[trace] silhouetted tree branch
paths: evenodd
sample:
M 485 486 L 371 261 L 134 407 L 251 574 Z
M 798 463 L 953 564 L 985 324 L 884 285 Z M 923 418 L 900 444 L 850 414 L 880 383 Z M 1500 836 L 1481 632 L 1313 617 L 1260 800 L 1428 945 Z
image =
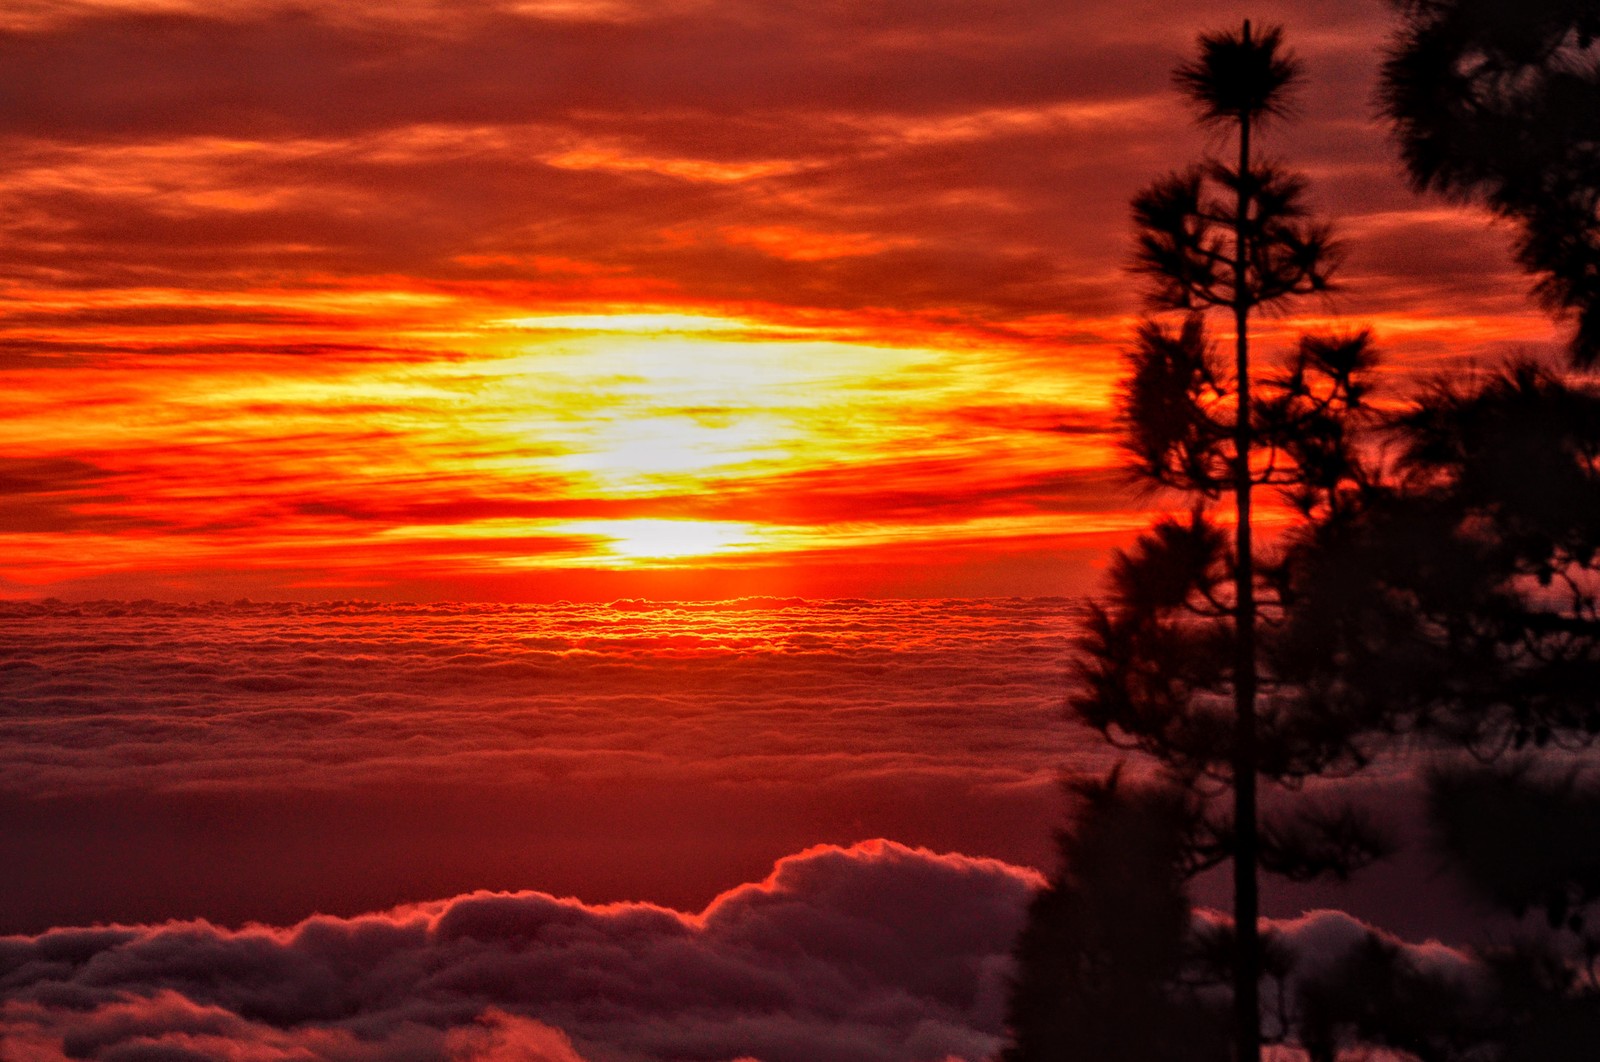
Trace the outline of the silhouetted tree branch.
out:
M 1396 475 L 1366 484 L 1356 502 L 1311 527 L 1290 559 L 1292 609 L 1280 642 L 1294 678 L 1334 712 L 1419 736 L 1435 752 L 1466 751 L 1466 761 L 1447 759 L 1427 775 L 1428 816 L 1438 855 L 1481 896 L 1514 917 L 1537 912 L 1547 932 L 1488 946 L 1482 955 L 1487 985 L 1473 1013 L 1474 1051 L 1439 1051 L 1432 1057 L 1559 1060 L 1595 1057 L 1600 1050 L 1600 934 L 1592 914 L 1600 889 L 1600 788 L 1579 778 L 1574 754 L 1590 748 L 1600 730 L 1600 392 L 1527 362 L 1473 379 L 1437 382 L 1393 421 Z
M 1415 186 L 1481 202 L 1518 226 L 1517 252 L 1524 266 L 1539 277 L 1536 291 L 1550 307 L 1576 316 L 1572 353 L 1576 365 L 1593 365 L 1600 357 L 1600 99 L 1600 5 L 1583 0 L 1395 0 L 1405 19 L 1384 66 L 1382 94 L 1386 111 L 1392 118 L 1403 158 Z

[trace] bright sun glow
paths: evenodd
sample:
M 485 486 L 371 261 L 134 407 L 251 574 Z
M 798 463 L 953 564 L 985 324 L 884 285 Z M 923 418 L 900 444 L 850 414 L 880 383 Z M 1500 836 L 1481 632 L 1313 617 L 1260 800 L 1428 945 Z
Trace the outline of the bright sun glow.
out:
M 914 419 L 888 415 L 906 408 L 909 378 L 945 355 L 936 351 L 868 346 L 814 339 L 750 339 L 736 334 L 750 325 L 729 319 L 667 314 L 542 318 L 533 338 L 488 359 L 451 367 L 460 383 L 439 382 L 469 391 L 476 414 L 467 427 L 483 436 L 482 455 L 506 472 L 520 467 L 562 477 L 576 489 L 610 498 L 701 494 L 751 476 L 778 473 L 810 463 L 850 460 L 858 447 L 882 439 L 882 432 L 915 432 Z
M 641 518 L 605 521 L 576 521 L 557 524 L 551 529 L 558 533 L 596 536 L 604 540 L 603 554 L 620 561 L 655 561 L 707 556 L 748 548 L 755 544 L 758 529 L 754 525 L 732 522 Z
M 100 565 L 228 566 L 245 555 L 227 526 L 262 526 L 248 556 L 291 570 L 309 564 L 324 572 L 426 556 L 433 571 L 478 578 L 497 571 L 691 567 L 696 558 L 751 567 L 824 553 L 1054 533 L 1068 521 L 1086 530 L 1088 514 L 1048 518 L 997 493 L 989 509 L 927 504 L 937 492 L 988 498 L 997 468 L 1015 480 L 1105 464 L 1103 439 L 1048 431 L 1056 412 L 1042 418 L 1032 410 L 1098 409 L 1105 389 L 1089 387 L 1085 371 L 1020 371 L 1014 355 L 993 346 L 869 343 L 746 319 L 656 310 L 523 316 L 501 305 L 458 316 L 379 295 L 383 340 L 448 347 L 449 354 L 400 359 L 243 357 L 175 360 L 158 382 L 141 365 L 109 363 L 75 385 L 75 401 L 111 412 L 94 420 L 62 420 L 51 396 L 13 387 L 13 416 L 0 423 L 0 445 L 21 459 L 70 452 L 76 461 L 120 467 L 132 491 L 77 501 L 78 512 L 92 519 L 113 511 L 158 522 L 195 511 L 196 485 L 214 474 L 204 526 L 181 536 L 90 540 L 91 528 L 21 539 L 34 583 L 60 579 L 89 552 Z M 349 336 L 296 324 L 296 341 L 347 344 Z M 308 316 L 354 313 L 357 307 L 331 303 L 284 306 Z M 182 469 L 168 468 L 168 448 L 194 455 Z M 116 335 L 121 343 L 150 341 L 138 331 Z M 234 344 L 238 337 L 218 331 L 209 340 Z

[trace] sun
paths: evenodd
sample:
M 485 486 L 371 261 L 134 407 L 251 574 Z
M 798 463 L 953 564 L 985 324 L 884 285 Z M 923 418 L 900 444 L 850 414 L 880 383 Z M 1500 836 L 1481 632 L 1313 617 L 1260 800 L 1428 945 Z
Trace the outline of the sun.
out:
M 475 449 L 503 473 L 515 474 L 517 465 L 563 480 L 571 493 L 606 499 L 699 496 L 725 489 L 730 483 L 823 461 L 848 460 L 850 447 L 878 417 L 862 416 L 861 406 L 881 380 L 890 380 L 932 356 L 928 351 L 870 347 L 796 332 L 775 338 L 759 323 L 726 318 L 658 313 L 509 318 L 494 322 L 512 337 L 486 359 L 457 365 L 472 423 L 463 427 L 483 438 Z
M 761 530 L 752 524 L 718 521 L 639 518 L 631 519 L 567 522 L 558 526 L 560 532 L 594 537 L 601 540 L 594 559 L 603 564 L 619 564 L 629 566 L 750 550 L 759 546 Z

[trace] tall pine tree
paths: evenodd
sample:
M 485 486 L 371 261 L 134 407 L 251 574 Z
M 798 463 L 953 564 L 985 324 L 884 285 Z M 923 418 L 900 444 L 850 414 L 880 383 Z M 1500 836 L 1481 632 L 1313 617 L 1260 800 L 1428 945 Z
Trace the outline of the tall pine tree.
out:
M 1264 125 L 1286 115 L 1299 68 L 1276 27 L 1255 31 L 1247 21 L 1240 31 L 1202 35 L 1197 58 L 1174 75 L 1204 125 L 1226 130 L 1237 152 L 1229 161 L 1210 159 L 1162 178 L 1134 199 L 1138 271 L 1150 279 L 1151 310 L 1183 315 L 1176 325 L 1151 317 L 1139 330 L 1120 411 L 1137 474 L 1155 485 L 1188 493 L 1195 507 L 1187 520 L 1165 519 L 1112 563 L 1110 595 L 1092 608 L 1080 655 L 1074 711 L 1113 742 L 1154 756 L 1171 782 L 1198 794 L 1226 792 L 1232 807 L 1211 811 L 1193 832 L 1192 867 L 1227 858 L 1233 866 L 1232 1030 L 1236 1059 L 1257 1062 L 1262 1048 L 1258 871 L 1265 869 L 1300 879 L 1348 872 L 1382 852 L 1382 837 L 1351 807 L 1302 806 L 1290 817 L 1263 819 L 1259 785 L 1293 786 L 1311 776 L 1365 762 L 1358 736 L 1375 721 L 1328 714 L 1313 692 L 1282 682 L 1273 647 L 1260 643 L 1262 621 L 1283 613 L 1291 586 L 1284 569 L 1257 557 L 1253 509 L 1259 489 L 1275 486 L 1306 519 L 1327 519 L 1359 493 L 1365 475 L 1354 446 L 1373 358 L 1366 333 L 1307 337 L 1265 372 L 1253 362 L 1251 326 L 1256 314 L 1326 290 L 1336 254 L 1327 227 L 1309 217 L 1303 179 L 1261 159 L 1254 143 Z M 1218 358 L 1206 327 L 1211 315 L 1222 316 L 1231 330 L 1232 359 Z M 1232 508 L 1232 534 L 1212 513 Z

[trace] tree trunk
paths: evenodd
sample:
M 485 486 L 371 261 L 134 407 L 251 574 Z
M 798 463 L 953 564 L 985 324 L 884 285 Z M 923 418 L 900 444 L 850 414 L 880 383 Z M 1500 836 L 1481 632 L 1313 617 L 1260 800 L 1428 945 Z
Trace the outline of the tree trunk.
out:
M 1236 947 L 1234 978 L 1234 1019 L 1237 1062 L 1258 1062 L 1260 1056 L 1257 832 L 1255 603 L 1254 599 L 1251 518 L 1252 479 L 1250 461 L 1252 443 L 1248 351 L 1249 282 L 1248 220 L 1249 199 L 1250 115 L 1240 115 L 1239 186 L 1235 222 L 1235 303 L 1237 407 L 1235 434 L 1234 492 L 1236 509 L 1235 557 L 1236 647 L 1234 674 L 1236 725 L 1232 770 L 1235 801 L 1234 912 Z M 1244 41 L 1250 41 L 1250 23 L 1244 22 Z

